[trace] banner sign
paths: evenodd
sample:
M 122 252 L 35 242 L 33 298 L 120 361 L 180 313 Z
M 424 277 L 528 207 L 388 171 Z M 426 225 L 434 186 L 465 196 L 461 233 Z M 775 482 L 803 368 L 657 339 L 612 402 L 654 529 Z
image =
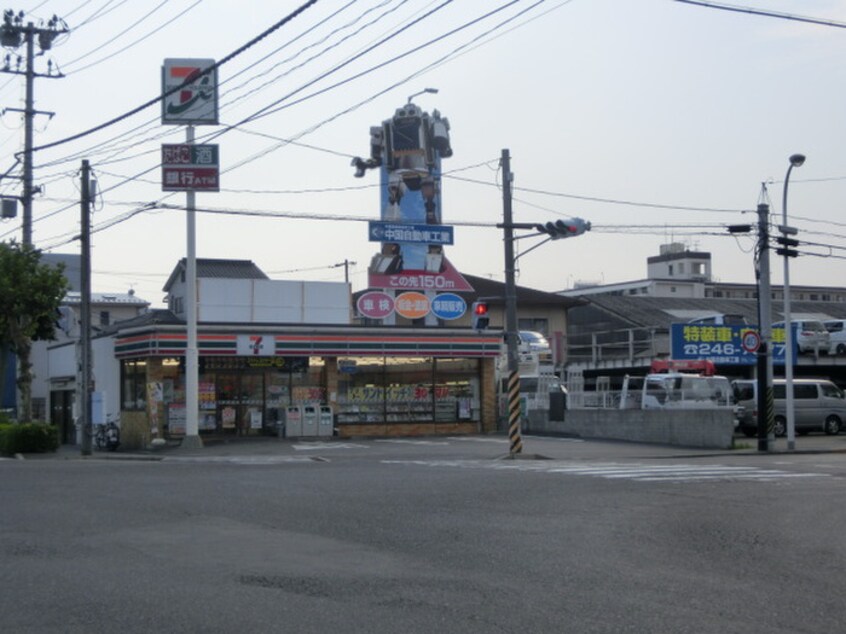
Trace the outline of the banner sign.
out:
M 709 360 L 716 364 L 729 365 L 752 365 L 757 362 L 755 342 L 760 340 L 756 327 L 740 325 L 726 325 L 722 326 L 685 324 L 671 324 L 671 355 L 673 359 Z M 784 328 L 774 328 L 772 334 L 772 354 L 774 364 L 784 365 L 785 361 L 785 337 Z
M 162 144 L 162 191 L 219 191 L 219 170 L 218 145 L 214 144 L 197 145 L 189 144 Z
M 442 245 L 453 245 L 453 226 L 417 224 L 408 224 L 374 221 L 369 221 L 369 241 L 400 243 L 418 243 Z

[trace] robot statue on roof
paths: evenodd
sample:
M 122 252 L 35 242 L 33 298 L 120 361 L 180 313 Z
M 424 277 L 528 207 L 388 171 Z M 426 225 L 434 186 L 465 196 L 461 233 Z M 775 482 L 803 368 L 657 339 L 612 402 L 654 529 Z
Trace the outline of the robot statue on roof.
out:
M 367 170 L 380 168 L 382 185 L 382 202 L 381 217 L 384 222 L 441 224 L 442 218 L 440 207 L 440 159 L 452 156 L 449 134 L 449 121 L 435 109 L 431 115 L 422 111 L 417 105 L 410 102 L 396 110 L 393 117 L 370 129 L 371 149 L 370 158 L 355 157 L 352 161 L 356 177 L 363 177 Z M 440 266 L 442 249 L 434 246 L 384 243 L 382 256 L 395 258 L 391 264 L 383 263 L 381 267 L 384 271 L 413 270 L 429 270 L 435 266 Z

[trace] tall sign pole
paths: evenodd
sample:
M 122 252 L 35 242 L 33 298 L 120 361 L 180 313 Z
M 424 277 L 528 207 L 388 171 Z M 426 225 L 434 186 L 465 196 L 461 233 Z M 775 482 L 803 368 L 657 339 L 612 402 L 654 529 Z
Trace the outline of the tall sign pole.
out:
M 216 66 L 214 60 L 202 59 L 166 59 L 162 71 L 162 123 L 186 125 L 186 145 L 181 146 L 164 145 L 162 155 L 162 178 L 164 191 L 186 191 L 186 298 L 185 400 L 186 424 L 182 447 L 192 448 L 204 446 L 199 434 L 199 372 L 196 243 L 196 190 L 219 191 L 219 172 L 217 146 L 195 146 L 194 125 L 214 125 L 218 123 Z
M 512 457 L 522 452 L 520 397 L 518 342 L 519 333 L 517 319 L 515 265 L 512 208 L 512 185 L 513 175 L 510 169 L 510 155 L 508 149 L 502 149 L 501 161 L 503 180 L 503 214 L 505 261 L 505 283 L 506 327 L 505 332 L 507 347 L 508 372 L 507 385 L 509 453 Z

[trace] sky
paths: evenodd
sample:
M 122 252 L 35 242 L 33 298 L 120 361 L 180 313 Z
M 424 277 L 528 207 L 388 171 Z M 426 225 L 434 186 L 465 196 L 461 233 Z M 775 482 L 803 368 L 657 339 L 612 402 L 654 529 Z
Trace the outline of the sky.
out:
M 157 307 L 163 306 L 163 284 L 186 249 L 185 194 L 161 191 L 160 144 L 185 142 L 185 127 L 162 124 L 158 104 L 120 118 L 161 94 L 161 65 L 170 58 L 228 59 L 219 69 L 220 125 L 195 127 L 198 142 L 218 134 L 222 191 L 197 195 L 197 215 L 197 257 L 251 259 L 273 279 L 343 281 L 346 268 L 354 292 L 367 288 L 367 267 L 379 244 L 368 241 L 367 221 L 379 219 L 378 172 L 354 179 L 351 158 L 369 155 L 369 132 L 425 87 L 439 90 L 413 99 L 427 113 L 436 109 L 449 120 L 453 156 L 443 161 L 443 224 L 455 225 L 455 244 L 446 248 L 447 257 L 463 273 L 504 280 L 500 156 L 508 149 L 514 178 L 514 222 L 535 223 L 579 216 L 593 223 L 590 233 L 539 245 L 543 238 L 528 235 L 517 240 L 518 284 L 555 293 L 581 283 L 612 283 L 646 278 L 646 260 L 670 241 L 712 253 L 713 277 L 721 282 L 754 282 L 754 236 L 729 236 L 727 225 L 755 223 L 758 202 L 768 202 L 775 224 L 781 224 L 784 180 L 792 153 L 806 154 L 807 162 L 790 174 L 788 202 L 789 225 L 797 227 L 803 255 L 790 263 L 791 284 L 846 286 L 846 65 L 846 0 L 744 0 L 734 5 L 831 22 L 823 25 L 664 0 L 453 0 L 320 0 L 250 46 L 243 48 L 306 1 L 170 0 L 162 3 L 119 0 L 40 0 L 16 5 L 36 26 L 56 14 L 68 28 L 34 64 L 39 77 L 34 81 L 35 109 L 35 133 L 33 243 L 50 253 L 79 253 L 81 162 L 87 158 L 97 180 L 98 196 L 92 218 L 93 291 L 134 293 Z M 21 195 L 15 156 L 23 149 L 23 77 L 0 74 L 0 170 L 12 169 L 0 186 L 3 196 Z M 0 240 L 21 240 L 21 213 L 0 225 Z M 773 284 L 781 283 L 781 264 L 773 259 Z M 7 50 L 13 70 L 23 48 Z M 177 209 L 148 209 L 153 202 Z

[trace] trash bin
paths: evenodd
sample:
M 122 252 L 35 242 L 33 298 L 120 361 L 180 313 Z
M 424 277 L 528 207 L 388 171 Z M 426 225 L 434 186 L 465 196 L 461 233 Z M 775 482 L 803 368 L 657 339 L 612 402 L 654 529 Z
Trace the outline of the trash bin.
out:
M 285 411 L 284 432 L 286 437 L 299 437 L 303 435 L 302 426 L 302 409 L 298 406 L 288 406 Z
M 302 430 L 302 436 L 318 436 L 318 425 L 319 415 L 317 405 L 307 405 L 303 407 Z
M 334 420 L 332 406 L 320 406 L 319 411 L 319 415 L 318 436 L 332 436 L 334 432 Z

